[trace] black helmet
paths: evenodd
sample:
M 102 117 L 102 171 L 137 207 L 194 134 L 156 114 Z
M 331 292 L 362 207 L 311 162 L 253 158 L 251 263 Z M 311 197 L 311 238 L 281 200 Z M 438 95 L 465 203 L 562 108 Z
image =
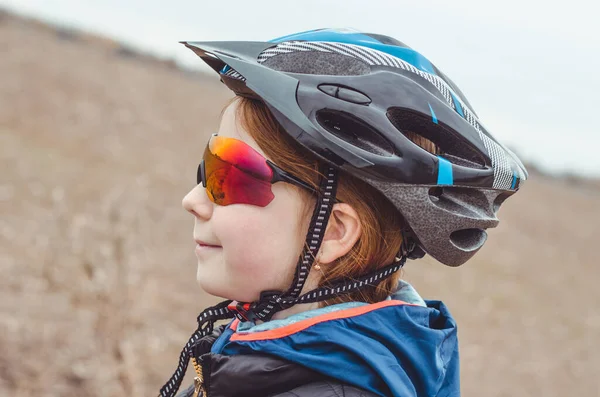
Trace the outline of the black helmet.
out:
M 238 95 L 261 98 L 290 136 L 323 160 L 361 179 L 382 193 L 394 204 L 409 226 L 406 236 L 424 251 L 446 265 L 460 266 L 482 247 L 487 237 L 485 229 L 498 225 L 496 213 L 502 202 L 516 191 L 527 177 L 525 167 L 513 153 L 498 142 L 485 128 L 458 87 L 424 56 L 400 42 L 387 36 L 336 29 L 323 29 L 286 36 L 269 42 L 188 42 L 184 43 L 221 75 L 221 80 Z M 415 134 L 433 142 L 442 153 L 429 153 L 410 138 Z

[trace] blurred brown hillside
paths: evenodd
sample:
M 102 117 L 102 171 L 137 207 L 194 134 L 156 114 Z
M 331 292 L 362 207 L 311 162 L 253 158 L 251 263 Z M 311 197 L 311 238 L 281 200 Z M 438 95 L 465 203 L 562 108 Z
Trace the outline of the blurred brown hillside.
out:
M 182 71 L 170 63 L 143 56 L 109 40 L 55 28 L 0 12 L 0 203 L 0 396 L 153 396 L 175 367 L 179 350 L 195 326 L 195 315 L 211 301 L 196 288 L 191 217 L 180 208 L 181 197 L 195 184 L 195 170 L 208 135 L 217 125 L 220 109 L 231 95 L 215 76 Z M 530 182 L 502 208 L 500 229 L 491 231 L 488 245 L 470 262 L 457 270 L 444 267 L 428 259 L 407 265 L 405 275 L 427 299 L 444 299 L 458 321 L 461 341 L 463 396 L 599 396 L 600 340 L 600 268 L 597 254 L 600 241 L 600 183 L 558 179 L 533 174 Z

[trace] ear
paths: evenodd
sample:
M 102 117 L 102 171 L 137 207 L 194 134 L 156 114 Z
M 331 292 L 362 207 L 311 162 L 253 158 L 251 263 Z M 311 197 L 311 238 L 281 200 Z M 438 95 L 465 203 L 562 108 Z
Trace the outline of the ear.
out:
M 328 264 L 348 253 L 358 240 L 362 233 L 361 223 L 357 213 L 354 208 L 345 203 L 337 203 L 332 207 L 332 212 L 327 225 L 325 233 L 318 255 L 318 262 L 322 264 Z

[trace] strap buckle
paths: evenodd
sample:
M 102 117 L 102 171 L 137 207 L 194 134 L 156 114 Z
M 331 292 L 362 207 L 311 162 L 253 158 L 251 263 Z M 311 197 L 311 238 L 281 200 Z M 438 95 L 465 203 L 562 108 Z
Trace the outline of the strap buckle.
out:
M 274 313 L 287 307 L 281 304 L 281 291 L 262 291 L 259 300 L 255 302 L 249 303 L 240 302 L 236 301 L 232 301 L 227 307 L 240 321 L 250 321 L 254 323 L 258 320 L 268 321 Z
M 236 301 L 232 301 L 227 307 L 235 316 L 235 317 L 241 321 L 248 321 L 255 322 L 257 318 L 255 314 L 251 309 L 251 303 L 245 303 Z

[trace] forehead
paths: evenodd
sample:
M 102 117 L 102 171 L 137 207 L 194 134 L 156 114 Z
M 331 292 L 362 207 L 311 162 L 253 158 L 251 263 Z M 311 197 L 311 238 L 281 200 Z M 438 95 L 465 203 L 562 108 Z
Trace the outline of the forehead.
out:
M 237 101 L 235 101 L 226 108 L 221 119 L 218 134 L 220 136 L 234 138 L 244 142 L 260 153 L 263 157 L 267 157 L 255 141 L 241 124 L 239 113 L 239 105 Z

